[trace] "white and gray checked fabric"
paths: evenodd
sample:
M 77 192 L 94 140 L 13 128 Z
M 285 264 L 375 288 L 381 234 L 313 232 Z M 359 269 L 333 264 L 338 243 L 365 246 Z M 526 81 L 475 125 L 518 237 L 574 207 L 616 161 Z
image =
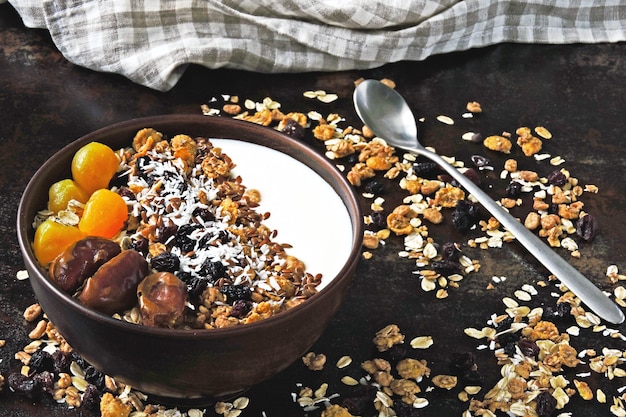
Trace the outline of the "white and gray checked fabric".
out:
M 292 0 L 9 0 L 21 16 L 26 26 L 47 29 L 56 45 L 66 58 L 75 64 L 99 71 L 120 73 L 137 83 L 162 91 L 172 88 L 190 63 L 216 68 L 224 67 L 263 72 L 329 71 L 370 68 L 402 60 L 422 60 L 432 55 L 475 48 L 505 42 L 552 44 L 614 42 L 626 40 L 626 0 Z

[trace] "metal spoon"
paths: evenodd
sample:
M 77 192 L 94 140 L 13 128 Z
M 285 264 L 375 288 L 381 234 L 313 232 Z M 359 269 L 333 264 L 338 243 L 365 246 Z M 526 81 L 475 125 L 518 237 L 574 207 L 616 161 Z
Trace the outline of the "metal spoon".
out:
M 618 324 L 623 322 L 625 318 L 622 310 L 591 282 L 551 249 L 539 238 L 493 200 L 475 184 L 437 154 L 424 148 L 418 141 L 415 119 L 408 105 L 399 93 L 376 80 L 365 80 L 358 85 L 353 96 L 356 111 L 363 122 L 378 136 L 384 139 L 391 145 L 428 158 L 438 164 L 471 194 L 505 227 L 509 230 L 524 247 L 577 296 L 596 314 L 610 323 Z

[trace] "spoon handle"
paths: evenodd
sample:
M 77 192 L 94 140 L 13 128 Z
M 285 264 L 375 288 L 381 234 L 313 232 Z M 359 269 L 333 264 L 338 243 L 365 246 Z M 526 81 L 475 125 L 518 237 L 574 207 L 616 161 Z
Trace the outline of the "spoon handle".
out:
M 503 226 L 509 230 L 524 247 L 593 311 L 602 318 L 613 324 L 621 324 L 625 318 L 623 313 L 619 307 L 597 287 L 583 275 L 549 247 L 538 237 L 510 214 L 481 189 L 454 167 L 449 164 L 439 155 L 424 148 L 412 148 L 407 150 L 428 158 L 439 165 L 481 203 Z

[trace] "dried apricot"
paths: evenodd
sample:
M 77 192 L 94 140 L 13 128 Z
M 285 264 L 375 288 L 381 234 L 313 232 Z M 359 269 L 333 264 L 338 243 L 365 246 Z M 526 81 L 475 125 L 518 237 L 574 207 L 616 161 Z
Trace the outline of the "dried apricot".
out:
M 99 189 L 106 188 L 119 166 L 119 161 L 114 151 L 106 145 L 96 142 L 92 142 L 85 145 L 76 152 L 71 163 L 71 170 L 74 181 L 84 190 L 90 194 Z
M 101 189 L 94 192 L 86 203 L 83 214 L 78 226 L 81 231 L 86 235 L 110 238 L 114 237 L 122 228 L 128 217 L 128 211 L 125 200 L 119 194 L 107 189 Z
M 49 189 L 48 209 L 56 213 L 67 208 L 68 204 L 71 200 L 76 200 L 83 204 L 87 202 L 90 195 L 81 188 L 71 179 L 64 179 L 53 184 Z
M 72 244 L 84 237 L 84 234 L 76 226 L 66 225 L 56 222 L 51 219 L 48 219 L 38 226 L 35 232 L 33 247 L 36 257 L 40 264 L 45 265 L 52 261 L 55 257 L 61 253 Z

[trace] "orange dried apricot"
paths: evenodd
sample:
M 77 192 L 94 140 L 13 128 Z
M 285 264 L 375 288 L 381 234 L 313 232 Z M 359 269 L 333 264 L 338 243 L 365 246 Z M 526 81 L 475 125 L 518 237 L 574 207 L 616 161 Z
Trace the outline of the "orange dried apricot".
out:
M 117 170 L 119 165 L 119 161 L 114 151 L 106 145 L 96 142 L 92 142 L 85 145 L 76 152 L 71 163 L 71 170 L 74 181 L 84 190 L 90 194 L 99 189 L 107 188 L 110 181 Z
M 76 226 L 66 225 L 56 222 L 52 219 L 48 219 L 39 225 L 35 232 L 33 247 L 36 257 L 40 264 L 45 265 L 52 261 L 58 255 L 64 251 L 69 246 L 85 236 Z
M 66 209 L 70 200 L 76 200 L 84 204 L 88 201 L 90 195 L 81 188 L 71 179 L 64 179 L 53 184 L 49 189 L 48 209 L 56 213 Z
M 83 214 L 78 226 L 81 231 L 87 235 L 111 238 L 115 236 L 122 228 L 128 217 L 128 209 L 125 201 L 119 194 L 107 189 L 99 189 L 92 194 L 85 206 Z

